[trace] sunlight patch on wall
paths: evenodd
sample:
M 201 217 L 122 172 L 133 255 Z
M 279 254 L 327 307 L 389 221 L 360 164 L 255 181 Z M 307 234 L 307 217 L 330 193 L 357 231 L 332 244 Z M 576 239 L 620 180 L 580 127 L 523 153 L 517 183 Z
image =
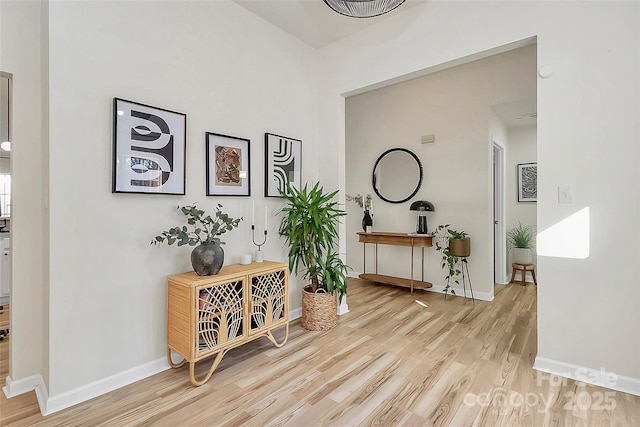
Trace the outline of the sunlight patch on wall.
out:
M 539 233 L 537 237 L 537 249 L 538 255 L 543 256 L 566 258 L 583 259 L 588 258 L 590 248 L 589 243 L 590 239 L 589 228 L 589 206 L 572 215 Z

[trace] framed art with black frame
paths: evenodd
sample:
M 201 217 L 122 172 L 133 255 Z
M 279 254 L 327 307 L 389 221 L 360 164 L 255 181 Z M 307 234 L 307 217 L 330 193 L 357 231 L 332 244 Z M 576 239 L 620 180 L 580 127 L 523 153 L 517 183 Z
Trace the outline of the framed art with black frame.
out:
M 186 114 L 133 102 L 114 97 L 114 145 L 112 193 L 149 193 L 175 195 L 184 195 L 186 191 L 185 184 L 186 162 Z
M 206 137 L 206 196 L 250 196 L 250 140 L 242 138 L 207 132 Z
M 269 133 L 265 133 L 265 197 L 281 197 L 280 192 L 285 190 L 289 184 L 298 189 L 301 187 L 301 145 L 302 141 L 297 139 L 282 136 Z
M 518 164 L 517 168 L 518 202 L 537 202 L 537 163 L 525 163 L 523 164 Z

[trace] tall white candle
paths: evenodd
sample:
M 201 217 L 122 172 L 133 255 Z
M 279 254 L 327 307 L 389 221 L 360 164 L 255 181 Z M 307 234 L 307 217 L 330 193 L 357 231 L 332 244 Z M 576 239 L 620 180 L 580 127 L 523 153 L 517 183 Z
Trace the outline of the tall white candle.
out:
M 252 209 L 251 224 L 252 226 L 255 225 L 255 203 L 252 199 Z

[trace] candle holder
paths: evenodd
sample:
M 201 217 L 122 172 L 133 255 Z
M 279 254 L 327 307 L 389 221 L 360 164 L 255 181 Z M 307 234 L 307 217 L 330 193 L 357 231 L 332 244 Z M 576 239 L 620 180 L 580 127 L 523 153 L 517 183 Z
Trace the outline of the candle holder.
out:
M 257 243 L 255 237 L 255 225 L 251 224 L 252 236 L 252 240 L 253 244 L 257 246 L 258 248 L 255 253 L 255 261 L 258 262 L 263 262 L 264 258 L 263 257 L 263 253 L 261 250 L 261 246 L 265 244 L 266 243 L 267 235 L 267 231 L 265 228 L 264 233 L 264 237 L 262 242 L 261 243 Z

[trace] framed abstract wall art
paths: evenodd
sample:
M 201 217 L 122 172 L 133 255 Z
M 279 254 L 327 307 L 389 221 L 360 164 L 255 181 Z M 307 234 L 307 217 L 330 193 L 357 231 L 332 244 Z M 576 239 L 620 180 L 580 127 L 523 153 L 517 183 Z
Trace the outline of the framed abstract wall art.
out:
M 186 143 L 186 114 L 133 102 L 114 97 L 114 147 L 112 189 L 112 193 L 147 193 L 181 195 L 185 195 Z
M 265 197 L 280 197 L 280 191 L 284 191 L 290 183 L 294 188 L 300 188 L 301 184 L 301 140 L 268 133 L 265 133 Z
M 518 196 L 518 202 L 537 202 L 537 163 L 525 163 L 517 165 L 517 174 Z
M 206 196 L 250 196 L 250 140 L 236 137 L 207 132 L 206 137 Z

